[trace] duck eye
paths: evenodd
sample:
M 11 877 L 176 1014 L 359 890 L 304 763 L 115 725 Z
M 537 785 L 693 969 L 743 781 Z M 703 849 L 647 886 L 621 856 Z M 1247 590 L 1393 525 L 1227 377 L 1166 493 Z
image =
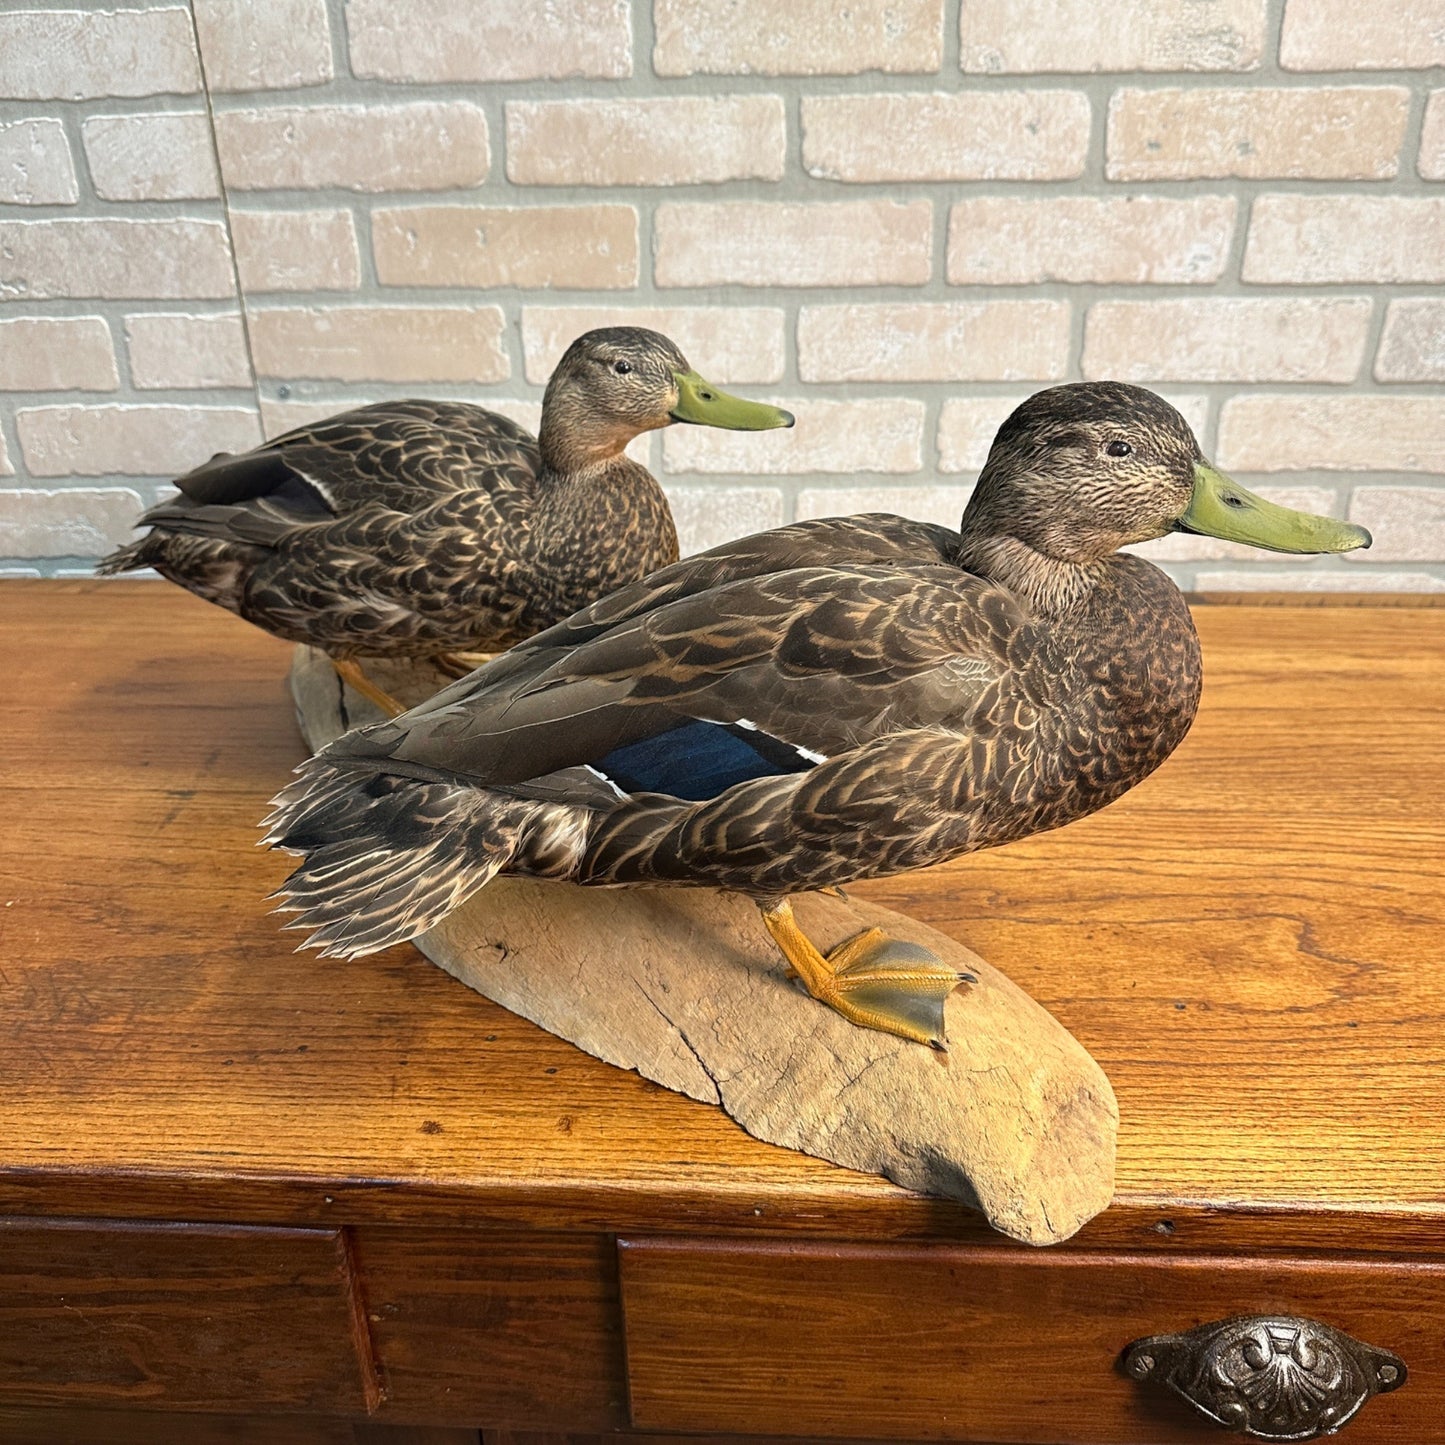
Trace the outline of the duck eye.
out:
M 1113 440 L 1107 444 L 1105 450 L 1109 456 L 1120 458 L 1130 455 L 1134 449 L 1128 442 L 1121 440 Z
M 624 375 L 633 372 L 634 368 L 632 363 L 623 359 L 619 359 L 613 362 L 613 369 L 615 373 Z

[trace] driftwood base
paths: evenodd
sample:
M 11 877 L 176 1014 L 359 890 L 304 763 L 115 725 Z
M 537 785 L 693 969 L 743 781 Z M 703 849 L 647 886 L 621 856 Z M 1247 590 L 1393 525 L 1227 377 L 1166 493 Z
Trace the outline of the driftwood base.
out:
M 1065 1240 L 1108 1204 L 1112 1193 L 1118 1114 L 1112 1090 L 1100 1067 L 1057 1021 L 1010 981 L 959 943 L 906 917 L 861 901 L 812 894 L 794 900 L 799 921 L 824 948 L 872 924 L 924 945 L 980 979 L 955 993 L 947 1005 L 948 1055 L 850 1025 L 791 984 L 751 902 L 710 890 L 585 890 L 562 884 L 499 879 L 416 943 L 426 956 L 470 987 L 600 1058 L 727 1111 L 749 1134 L 917 1189 L 973 1204 L 1004 1234 L 1038 1245 Z M 291 686 L 305 740 L 319 748 L 350 726 L 380 717 L 373 706 L 341 686 L 325 655 L 301 647 L 292 665 Z M 445 681 L 429 670 L 372 665 L 367 673 L 402 701 L 419 701 Z

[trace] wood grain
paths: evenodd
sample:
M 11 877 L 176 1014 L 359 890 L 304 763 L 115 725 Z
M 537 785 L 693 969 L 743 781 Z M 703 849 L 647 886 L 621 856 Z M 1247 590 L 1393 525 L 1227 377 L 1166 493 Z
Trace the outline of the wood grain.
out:
M 7 1445 L 483 1445 L 479 1431 L 442 1427 L 388 1426 L 321 1417 L 185 1415 L 169 1415 L 147 1412 L 0 1409 L 0 1438 Z
M 0 583 L 9 705 L 0 719 L 8 792 L 0 850 L 0 1211 L 288 1222 L 470 1223 L 564 1229 L 764 1232 L 871 1238 L 974 1239 L 980 1226 L 965 1212 L 749 1139 L 719 1113 L 600 1064 L 475 996 L 404 947 L 352 964 L 294 955 L 261 900 L 287 865 L 252 846 L 265 800 L 302 756 L 284 686 L 288 648 L 174 589 L 150 583 Z M 1182 1254 L 1197 1250 L 1445 1250 L 1445 1132 L 1437 1127 L 1445 1020 L 1442 751 L 1433 744 L 1445 704 L 1445 611 L 1436 608 L 1200 607 L 1207 687 L 1195 732 L 1157 775 L 1098 816 L 1024 844 L 858 891 L 961 939 L 1046 1004 L 1107 1068 L 1123 1113 L 1116 1204 L 1076 1238 L 1082 1246 Z
M 1371 1400 L 1347 1431 L 1352 1445 L 1415 1445 L 1436 1438 L 1445 1405 L 1445 1265 L 1280 1259 L 1261 1263 L 1206 1256 L 1172 1263 L 1137 1255 L 1080 1254 L 1066 1248 L 1004 1260 L 987 1250 L 914 1247 L 714 1244 L 656 1240 L 621 1245 L 632 1422 L 641 1429 L 1109 1445 L 1200 1441 L 1224 1436 L 1171 1396 L 1141 1387 L 1117 1368 L 1120 1353 L 1133 1339 L 1239 1315 L 1280 1311 L 1317 1318 L 1404 1356 L 1410 1375 L 1403 1390 Z
M 618 1428 L 627 1420 L 614 1242 L 603 1235 L 560 1236 L 535 1231 L 358 1229 L 354 1255 L 366 1282 L 368 1320 L 386 1396 L 378 1419 L 600 1431 Z
M 0 1405 L 75 1405 L 223 1411 L 227 1409 L 362 1412 L 378 1403 L 379 1395 L 366 1342 L 357 1336 L 355 1286 L 339 1232 L 317 1230 L 195 1227 L 186 1225 L 46 1223 L 0 1218 Z

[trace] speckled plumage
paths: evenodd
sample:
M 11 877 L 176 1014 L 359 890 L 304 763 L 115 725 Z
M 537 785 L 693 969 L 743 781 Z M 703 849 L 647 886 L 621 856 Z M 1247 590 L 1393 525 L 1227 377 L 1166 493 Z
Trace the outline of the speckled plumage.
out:
M 677 559 L 677 540 L 666 498 L 651 473 L 621 453 L 634 435 L 669 422 L 664 396 L 687 361 L 668 338 L 636 328 L 610 328 L 580 337 L 559 364 L 545 398 L 540 442 L 507 418 L 474 404 L 412 400 L 380 402 L 293 431 L 243 455 L 218 457 L 176 482 L 180 493 L 140 518 L 150 533 L 106 559 L 99 570 L 111 573 L 147 567 L 285 639 L 317 645 L 338 658 L 499 650 L 531 636 L 600 596 Z M 630 357 L 626 381 L 594 367 L 598 358 Z
M 1101 808 L 1153 771 L 1184 738 L 1201 687 L 1197 640 L 1184 599 L 1159 570 L 1117 547 L 1168 531 L 1187 503 L 1198 446 L 1174 409 L 1135 387 L 1046 391 L 1005 425 L 959 533 L 885 515 L 799 523 L 686 560 L 593 605 L 391 722 L 349 734 L 312 760 L 277 801 L 270 841 L 304 857 L 279 896 L 316 943 L 339 955 L 365 952 L 422 932 L 499 870 L 600 886 L 703 884 L 738 890 L 765 903 L 798 891 L 897 873 L 1056 827 Z M 760 775 L 698 802 L 642 790 L 621 795 L 602 772 L 618 749 L 668 732 L 689 718 L 754 730 L 820 758 L 805 770 Z M 1133 436 L 1127 467 L 1098 460 L 1119 427 Z

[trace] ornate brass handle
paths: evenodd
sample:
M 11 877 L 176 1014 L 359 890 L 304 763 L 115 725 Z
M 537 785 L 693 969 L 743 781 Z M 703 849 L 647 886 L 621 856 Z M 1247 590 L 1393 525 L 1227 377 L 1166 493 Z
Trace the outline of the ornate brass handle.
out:
M 1185 1333 L 1146 1337 L 1129 1344 L 1122 1357 L 1123 1370 L 1136 1379 L 1167 1385 L 1214 1422 L 1249 1436 L 1275 1441 L 1300 1441 L 1335 1432 L 1351 1419 L 1373 1395 L 1395 1390 L 1406 1382 L 1405 1362 L 1389 1351 L 1363 1343 L 1330 1326 L 1308 1318 L 1281 1316 L 1245 1316 L 1202 1325 Z

